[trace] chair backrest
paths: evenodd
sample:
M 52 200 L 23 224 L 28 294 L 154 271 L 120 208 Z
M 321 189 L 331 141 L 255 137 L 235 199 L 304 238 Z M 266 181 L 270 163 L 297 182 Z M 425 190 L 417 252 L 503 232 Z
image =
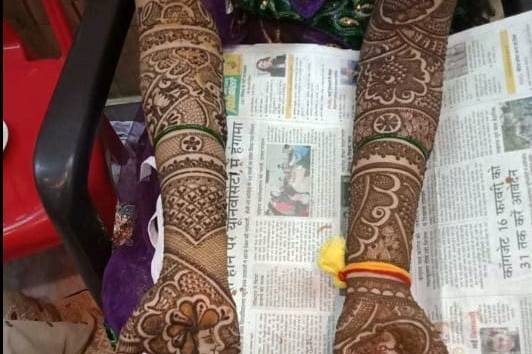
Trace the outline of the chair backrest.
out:
M 99 136 L 102 119 L 102 113 L 134 10 L 134 2 L 130 0 L 95 0 L 87 2 L 73 42 L 39 130 L 33 157 L 33 171 L 38 192 L 47 215 L 59 233 L 68 252 L 72 255 L 78 270 L 95 299 L 100 303 L 101 278 L 111 253 L 110 233 L 112 226 L 116 200 L 105 162 Z M 110 223 L 106 221 L 106 215 L 110 215 Z
M 33 153 L 40 126 L 72 43 L 72 35 L 59 0 L 43 0 L 42 4 L 51 26 L 60 53 L 57 58 L 30 59 L 23 41 L 7 22 L 3 22 L 4 33 L 3 48 L 4 65 L 3 70 L 3 117 L 9 133 L 9 138 L 3 155 L 3 242 L 4 248 L 3 257 L 4 261 L 21 257 L 61 243 L 43 208 L 35 186 L 33 174 Z
M 53 58 L 31 58 L 23 41 L 7 22 L 3 23 L 4 31 L 3 52 L 4 64 L 3 117 L 10 136 L 3 155 L 3 203 L 4 207 L 3 220 L 3 260 L 7 261 L 42 251 L 47 248 L 60 244 L 61 240 L 43 205 L 36 186 L 33 160 L 37 138 L 51 99 L 68 57 L 73 41 L 73 36 L 59 0 L 40 0 L 49 23 L 60 54 Z M 115 198 L 104 159 L 102 147 L 98 140 L 94 146 L 89 179 L 89 188 L 92 196 L 96 200 L 95 204 L 108 230 L 112 230 Z

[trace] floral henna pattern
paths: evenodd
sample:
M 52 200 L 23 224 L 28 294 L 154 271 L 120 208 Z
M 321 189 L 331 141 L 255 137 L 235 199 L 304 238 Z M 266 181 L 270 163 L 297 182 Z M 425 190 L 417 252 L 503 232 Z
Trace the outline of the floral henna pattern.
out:
M 440 339 L 438 333 L 423 311 L 412 298 L 410 291 L 406 286 L 396 285 L 384 280 L 358 278 L 354 280 L 348 280 L 347 297 L 345 305 L 349 310 L 343 312 L 338 322 L 334 354 L 441 354 L 447 353 L 444 343 Z
M 400 1 L 380 0 L 369 24 L 361 51 L 361 71 L 358 82 L 356 123 L 360 128 L 355 137 L 357 143 L 364 139 L 383 132 L 383 124 L 375 121 L 382 120 L 381 116 L 387 116 L 390 121 L 401 120 L 391 125 L 396 128 L 391 133 L 417 140 L 427 151 L 431 150 L 438 121 L 441 100 L 446 41 L 456 0 L 416 0 Z
M 163 204 L 165 241 L 163 267 L 159 280 L 145 295 L 121 332 L 117 349 L 118 353 L 239 354 L 240 350 L 237 312 L 229 291 L 227 279 L 227 265 L 225 139 L 225 125 L 221 44 L 213 22 L 199 0 L 137 0 L 140 40 L 140 83 L 147 127 L 154 146 Z
M 221 287 L 210 278 L 202 275 L 203 271 L 188 264 L 184 261 L 174 256 L 168 256 L 165 269 L 158 285 L 146 293 L 142 301 L 142 305 L 134 312 L 122 332 L 118 352 L 129 353 L 139 353 L 143 351 L 149 353 L 170 353 L 191 354 L 212 353 L 235 354 L 240 353 L 238 338 L 238 326 L 235 316 L 236 312 L 233 302 L 225 289 Z
M 355 149 L 352 168 L 352 189 L 351 222 L 347 239 L 347 262 L 352 263 L 367 261 L 379 261 L 391 263 L 409 271 L 414 223 L 427 159 L 432 148 L 440 110 L 446 42 L 456 0 L 377 0 L 361 51 L 361 68 L 357 90 L 357 113 L 354 132 Z M 445 354 L 447 350 L 424 312 L 413 299 L 408 286 L 396 279 L 371 273 L 361 276 L 347 277 L 347 298 L 337 326 L 334 349 L 336 354 Z
M 364 81 L 366 88 L 363 98 L 364 101 L 374 101 L 378 104 L 386 105 L 392 102 L 398 102 L 404 104 L 413 102 L 419 97 L 425 96 L 428 91 L 428 85 L 430 81 L 430 74 L 427 67 L 427 59 L 419 52 L 410 48 L 406 48 L 391 55 L 387 56 L 381 61 L 376 61 L 370 66 L 371 70 L 365 70 L 360 79 Z M 417 69 L 413 74 L 412 68 Z
M 366 140 L 370 139 L 376 135 L 385 135 L 412 139 L 414 141 L 418 142 L 420 147 L 425 151 L 432 146 L 438 122 L 418 108 L 409 108 L 390 108 L 376 109 L 363 114 L 359 115 L 356 122 L 356 129 L 354 135 L 355 140 L 359 146 Z
M 143 97 L 143 106 L 147 126 L 153 141 L 157 139 L 168 129 L 180 124 L 194 124 L 203 126 L 222 136 L 224 132 L 225 119 L 220 119 L 220 116 L 224 117 L 223 82 L 221 43 L 212 18 L 198 0 L 158 0 L 154 1 L 138 0 L 138 14 L 140 37 L 140 86 Z

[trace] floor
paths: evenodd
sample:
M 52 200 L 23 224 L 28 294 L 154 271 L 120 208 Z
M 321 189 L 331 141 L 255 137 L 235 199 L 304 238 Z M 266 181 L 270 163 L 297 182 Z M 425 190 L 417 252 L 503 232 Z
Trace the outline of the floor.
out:
M 3 275 L 3 287 L 4 291 L 22 291 L 25 295 L 51 302 L 67 297 L 72 294 L 79 292 L 86 289 L 85 285 L 77 272 L 72 259 L 62 245 L 39 254 L 4 264 Z M 5 315 L 5 307 L 3 313 Z
M 63 246 L 59 246 L 42 253 L 4 264 L 3 273 L 3 318 L 8 325 L 9 320 L 37 320 L 49 322 L 58 322 L 81 323 L 89 326 L 91 331 L 90 343 L 85 351 L 86 354 L 110 354 L 114 352 L 107 337 L 102 313 L 93 299 L 76 269 L 72 259 Z

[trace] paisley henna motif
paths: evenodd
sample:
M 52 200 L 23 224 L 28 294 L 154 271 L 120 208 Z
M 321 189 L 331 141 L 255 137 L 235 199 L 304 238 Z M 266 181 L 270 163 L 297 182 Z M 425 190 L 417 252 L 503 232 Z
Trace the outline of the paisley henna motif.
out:
M 355 151 L 353 160 L 351 185 L 352 197 L 351 223 L 347 240 L 347 262 L 352 263 L 375 260 L 394 264 L 407 270 L 410 266 L 411 248 L 417 205 L 421 190 L 426 162 L 432 148 L 440 110 L 446 41 L 456 0 L 378 0 L 367 31 L 361 53 L 361 69 L 357 91 L 357 113 L 354 132 Z M 338 322 L 334 348 L 335 354 L 445 354 L 447 350 L 424 312 L 413 299 L 409 287 L 389 277 L 370 274 L 348 278 L 347 295 L 342 314 Z
M 372 163 L 365 167 L 360 163 L 356 165 L 352 183 L 354 187 L 353 196 L 353 219 L 349 233 L 357 236 L 348 243 L 348 262 L 359 261 L 363 258 L 388 262 L 408 270 L 410 265 L 409 258 L 411 246 L 411 236 L 416 213 L 417 201 L 421 187 L 421 182 L 419 174 L 415 174 L 398 163 L 398 167 L 394 169 L 389 166 L 389 161 L 380 163 Z
M 369 24 L 361 51 L 361 70 L 358 81 L 357 102 L 357 115 L 356 120 L 361 129 L 355 136 L 357 142 L 376 134 L 387 132 L 414 139 L 420 143 L 427 151 L 431 150 L 440 111 L 446 42 L 455 0 L 416 0 L 384 1 L 380 0 Z M 383 129 L 382 122 L 375 122 L 383 116 L 390 117 L 386 120 L 400 119 L 400 123 L 394 122 L 393 128 Z
M 240 354 L 239 334 L 236 309 L 228 288 L 227 277 L 227 252 L 225 182 L 225 121 L 222 85 L 222 58 L 220 41 L 213 22 L 199 0 L 137 0 L 140 40 L 141 91 L 143 96 L 143 106 L 150 138 L 154 145 L 163 203 L 165 242 L 165 253 L 160 278 L 153 288 L 147 292 L 121 332 L 117 352 L 122 353 Z

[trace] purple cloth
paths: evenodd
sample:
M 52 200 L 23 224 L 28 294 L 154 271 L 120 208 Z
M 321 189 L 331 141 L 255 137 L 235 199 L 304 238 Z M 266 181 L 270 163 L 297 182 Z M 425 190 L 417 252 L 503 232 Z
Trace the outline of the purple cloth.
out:
M 241 44 L 270 43 L 308 43 L 324 45 L 331 45 L 343 48 L 348 48 L 348 46 L 340 40 L 330 35 L 312 28 L 306 27 L 300 23 L 285 22 L 273 20 L 267 20 L 259 18 L 253 18 L 249 17 L 244 30 L 246 35 Z
M 239 11 L 228 14 L 226 12 L 226 0 L 202 0 L 203 4 L 211 14 L 215 22 L 222 42 L 224 46 L 239 44 L 245 36 L 245 32 L 241 28 L 242 19 Z
M 238 9 L 234 9 L 231 14 L 226 14 L 226 9 L 225 0 L 203 0 L 204 6 L 209 10 L 213 17 L 223 44 L 225 46 L 240 44 L 271 43 L 310 43 L 326 45 L 333 45 L 344 48 L 349 47 L 339 39 L 318 30 L 307 27 L 303 24 L 298 23 L 264 19 L 247 14 Z M 324 0 L 313 0 L 308 2 L 305 0 L 292 0 L 293 7 L 304 17 L 308 18 L 313 16 L 323 4 Z
M 290 2 L 294 8 L 302 17 L 306 19 L 310 18 L 315 15 L 317 11 L 321 8 L 325 1 L 326 0 L 290 0 Z
M 149 150 L 145 145 L 149 143 L 145 129 L 144 115 L 140 107 L 132 125 L 127 138 L 124 143 L 125 148 L 129 154 L 129 158 L 125 165 L 121 166 L 119 177 L 117 184 L 116 190 L 118 201 L 123 204 L 136 204 L 136 192 L 139 164 L 144 160 L 138 161 L 138 159 L 142 157 L 137 155 L 140 153 L 152 152 L 153 149 Z
M 158 179 L 155 171 L 144 181 L 138 183 L 138 173 L 142 161 L 153 154 L 153 149 L 149 141 L 145 130 L 134 150 L 137 155 L 132 157 L 136 162 L 136 171 L 128 170 L 134 177 L 121 180 L 133 183 L 122 183 L 117 186 L 118 189 L 129 191 L 128 199 L 134 199 L 136 214 L 135 226 L 130 240 L 115 248 L 106 267 L 103 278 L 102 293 L 103 310 L 106 322 L 116 333 L 120 331 L 146 291 L 153 285 L 151 274 L 151 262 L 154 253 L 154 249 L 149 240 L 147 232 L 147 227 L 149 220 L 155 211 L 156 200 L 160 192 Z

